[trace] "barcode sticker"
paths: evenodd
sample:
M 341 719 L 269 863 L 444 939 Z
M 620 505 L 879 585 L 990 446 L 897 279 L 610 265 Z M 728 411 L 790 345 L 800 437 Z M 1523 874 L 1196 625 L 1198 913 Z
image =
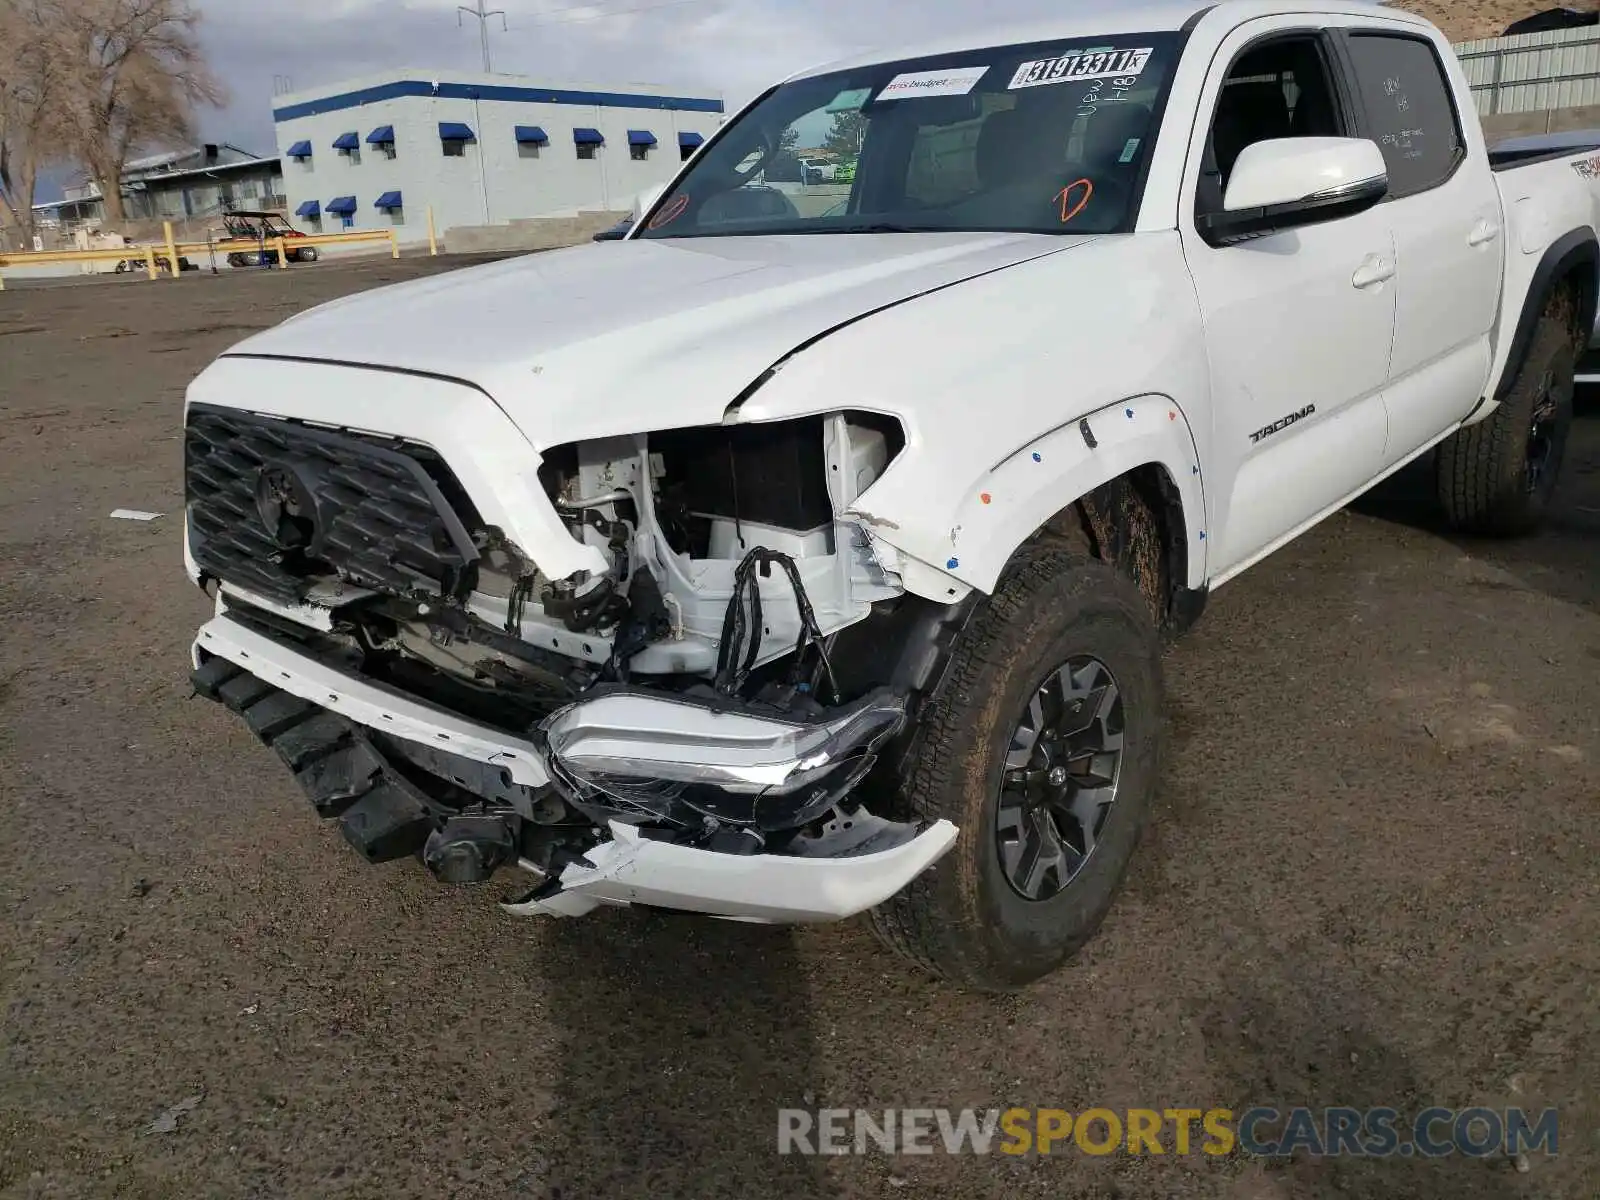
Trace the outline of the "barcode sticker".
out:
M 1010 90 L 1029 87 L 1101 78 L 1136 77 L 1143 72 L 1153 52 L 1153 48 L 1130 49 L 1072 53 L 1049 59 L 1027 61 L 1019 65 L 1008 86 Z

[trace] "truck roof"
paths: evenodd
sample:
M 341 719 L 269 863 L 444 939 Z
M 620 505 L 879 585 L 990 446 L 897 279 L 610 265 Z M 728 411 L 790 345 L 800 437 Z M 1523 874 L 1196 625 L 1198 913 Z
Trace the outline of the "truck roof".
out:
M 926 57 L 991 46 L 1004 46 L 1128 33 L 1177 31 L 1214 10 L 1231 18 L 1230 24 L 1256 17 L 1298 13 L 1373 14 L 1422 26 L 1423 19 L 1375 0 L 1188 0 L 1091 0 L 1059 15 L 1006 25 L 987 24 L 936 36 L 916 43 L 890 44 L 794 73 L 794 79 L 883 62 Z

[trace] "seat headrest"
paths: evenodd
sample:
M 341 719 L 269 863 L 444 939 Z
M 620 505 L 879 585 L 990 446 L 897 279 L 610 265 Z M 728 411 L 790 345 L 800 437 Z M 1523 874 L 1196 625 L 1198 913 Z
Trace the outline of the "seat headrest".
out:
M 993 188 L 1005 185 L 1023 175 L 1027 160 L 1030 131 L 1023 112 L 1015 109 L 990 113 L 983 122 L 974 151 L 974 166 L 979 179 L 985 187 Z

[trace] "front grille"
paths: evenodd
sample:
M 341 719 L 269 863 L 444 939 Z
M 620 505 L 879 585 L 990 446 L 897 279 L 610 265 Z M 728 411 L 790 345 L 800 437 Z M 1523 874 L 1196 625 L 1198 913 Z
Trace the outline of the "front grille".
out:
M 475 513 L 458 513 L 420 462 L 402 450 L 373 444 L 353 436 L 231 410 L 195 405 L 190 408 L 185 439 L 185 480 L 191 551 L 200 568 L 210 575 L 284 603 L 299 602 L 315 579 L 335 574 L 356 586 L 416 599 L 463 598 L 472 589 L 478 552 L 462 520 L 476 521 Z

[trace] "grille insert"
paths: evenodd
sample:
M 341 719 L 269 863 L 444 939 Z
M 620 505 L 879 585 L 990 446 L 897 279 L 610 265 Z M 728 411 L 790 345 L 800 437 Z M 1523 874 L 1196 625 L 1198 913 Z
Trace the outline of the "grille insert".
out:
M 291 421 L 199 405 L 190 406 L 185 439 L 185 491 L 192 554 L 206 573 L 280 602 L 299 602 L 315 578 L 336 574 L 350 583 L 393 595 L 422 599 L 462 599 L 470 592 L 479 554 L 462 518 L 476 522 L 476 513 L 458 514 L 420 462 L 400 449 L 377 445 L 352 435 L 308 427 Z

